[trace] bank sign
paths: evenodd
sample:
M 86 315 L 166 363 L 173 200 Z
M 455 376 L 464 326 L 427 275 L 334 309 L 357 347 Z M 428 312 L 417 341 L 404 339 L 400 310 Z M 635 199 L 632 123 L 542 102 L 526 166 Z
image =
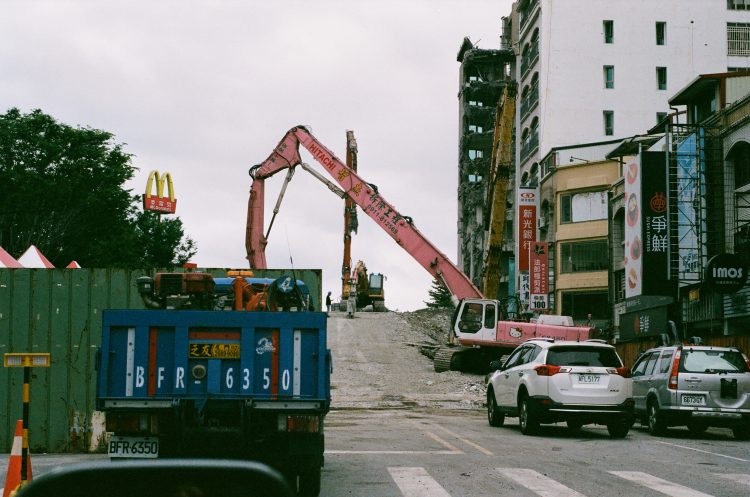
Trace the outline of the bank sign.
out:
M 539 192 L 539 188 L 518 187 L 517 208 L 518 230 L 517 265 L 520 272 L 530 271 L 530 259 L 529 255 L 532 245 L 537 239 L 537 219 Z
M 746 258 L 739 255 L 728 253 L 724 253 L 715 256 L 709 260 L 704 277 L 704 283 L 716 292 L 722 294 L 729 294 L 734 293 L 741 289 L 745 284 L 747 279 L 748 266 L 746 262 Z

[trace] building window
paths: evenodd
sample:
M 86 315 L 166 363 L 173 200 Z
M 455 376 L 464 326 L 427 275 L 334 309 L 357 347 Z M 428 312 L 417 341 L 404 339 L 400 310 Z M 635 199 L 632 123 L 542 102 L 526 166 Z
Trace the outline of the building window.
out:
M 561 243 L 561 272 L 566 273 L 585 272 L 602 271 L 608 269 L 608 260 L 609 254 L 607 244 L 607 239 L 590 241 Z
M 575 322 L 582 324 L 588 320 L 588 314 L 591 314 L 592 319 L 601 320 L 606 320 L 610 319 L 608 295 L 606 291 L 599 292 L 562 292 L 562 314 L 572 316 Z
M 482 150 L 478 150 L 470 149 L 468 152 L 469 159 L 476 159 L 483 158 L 483 152 Z
M 604 131 L 605 135 L 610 136 L 614 135 L 614 112 L 610 110 L 604 110 L 603 113 L 604 127 Z
M 480 175 L 473 174 L 469 174 L 468 177 L 468 182 L 471 183 L 477 183 L 482 181 L 483 177 Z
M 603 20 L 604 42 L 607 44 L 612 44 L 614 35 L 614 22 L 611 20 Z
M 614 66 L 608 65 L 603 66 L 604 82 L 604 87 L 607 89 L 614 89 Z
M 483 103 L 480 101 L 469 100 L 469 106 L 479 107 L 483 107 Z
M 482 133 L 483 131 L 483 127 L 479 125 L 470 124 L 468 127 L 469 132 Z
M 656 123 L 658 124 L 660 123 L 667 118 L 668 114 L 667 112 L 657 112 L 656 115 Z
M 730 10 L 750 10 L 750 1 L 746 0 L 727 0 L 727 8 Z
M 657 86 L 658 90 L 667 90 L 667 67 L 657 67 L 656 70 Z
M 656 22 L 656 45 L 666 45 L 666 22 Z
M 560 195 L 560 222 L 563 224 L 607 219 L 607 195 L 606 191 L 595 191 L 591 192 L 583 192 L 571 194 L 564 194 Z
M 728 56 L 745 56 L 750 55 L 750 24 L 746 23 L 727 23 L 727 38 Z

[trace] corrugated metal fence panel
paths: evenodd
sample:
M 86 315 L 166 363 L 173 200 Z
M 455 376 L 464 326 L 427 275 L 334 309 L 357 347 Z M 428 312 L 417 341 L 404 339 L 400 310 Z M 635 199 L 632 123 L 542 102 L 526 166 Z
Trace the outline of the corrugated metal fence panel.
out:
M 30 388 L 30 424 L 29 439 L 32 452 L 63 452 L 96 450 L 99 441 L 102 423 L 101 414 L 94 411 L 96 382 L 95 359 L 101 336 L 102 309 L 144 309 L 136 287 L 136 278 L 150 273 L 142 270 L 102 269 L 0 269 L 0 354 L 10 352 L 51 352 L 52 368 L 33 368 Z M 8 453 L 11 448 L 16 420 L 22 416 L 23 368 L 0 368 L 0 453 Z M 296 277 L 307 283 L 316 310 L 321 310 L 322 294 L 322 271 L 295 270 Z M 258 277 L 278 277 L 291 271 L 279 269 L 256 271 Z M 226 276 L 227 269 L 207 269 L 216 276 Z

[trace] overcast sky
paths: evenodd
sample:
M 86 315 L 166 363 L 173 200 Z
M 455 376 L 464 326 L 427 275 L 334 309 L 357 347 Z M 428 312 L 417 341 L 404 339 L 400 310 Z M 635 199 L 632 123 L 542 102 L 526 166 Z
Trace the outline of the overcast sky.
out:
M 194 260 L 201 267 L 247 267 L 244 239 L 249 186 L 248 168 L 264 160 L 291 126 L 306 124 L 323 144 L 345 159 L 345 130 L 353 130 L 359 146 L 358 169 L 401 214 L 411 216 L 419 230 L 455 263 L 457 242 L 458 64 L 456 56 L 464 35 L 483 48 L 498 48 L 502 17 L 509 13 L 511 0 L 205 1 L 63 1 L 3 0 L 0 6 L 0 112 L 16 106 L 25 112 L 38 108 L 67 124 L 107 130 L 123 145 L 139 171 L 128 187 L 142 194 L 150 170 L 169 171 L 174 179 L 179 217 L 199 248 Z M 343 201 L 300 168 L 291 183 L 265 250 L 269 267 L 290 267 L 290 254 L 296 268 L 323 268 L 324 290 L 339 296 L 343 246 Z M 386 274 L 386 304 L 390 309 L 413 310 L 423 307 L 433 278 L 360 210 L 360 229 L 352 243 L 352 261 L 364 260 L 370 271 Z M 267 223 L 285 174 L 280 173 L 266 181 L 266 219 Z M 302 159 L 324 171 L 305 151 Z

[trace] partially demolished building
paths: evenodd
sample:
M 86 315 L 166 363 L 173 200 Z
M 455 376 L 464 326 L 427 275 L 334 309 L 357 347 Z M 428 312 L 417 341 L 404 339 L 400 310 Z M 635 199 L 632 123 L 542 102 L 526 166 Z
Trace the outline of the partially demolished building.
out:
M 461 63 L 458 94 L 459 104 L 458 214 L 458 264 L 462 271 L 469 276 L 477 287 L 482 288 L 488 248 L 492 200 L 497 171 L 493 171 L 493 157 L 498 145 L 514 151 L 512 133 L 508 143 L 496 144 L 495 133 L 499 102 L 506 86 L 515 85 L 512 77 L 516 56 L 510 48 L 490 49 L 480 49 L 473 45 L 469 38 L 464 38 L 456 60 Z M 505 224 L 504 232 L 508 233 L 499 256 L 499 295 L 508 295 L 508 268 L 513 255 L 512 228 L 512 215 Z M 503 196 L 512 189 L 514 167 L 512 161 L 513 154 L 509 154 L 511 163 L 508 167 L 509 173 L 499 179 L 507 182 L 500 191 Z M 507 201 L 511 202 L 514 195 L 507 193 Z

